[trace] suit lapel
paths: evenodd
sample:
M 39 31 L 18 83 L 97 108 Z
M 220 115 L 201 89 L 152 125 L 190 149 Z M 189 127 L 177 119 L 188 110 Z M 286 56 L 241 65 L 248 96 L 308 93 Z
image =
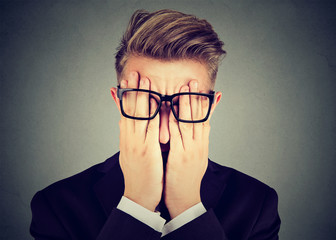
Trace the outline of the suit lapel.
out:
M 208 210 L 216 207 L 226 187 L 229 176 L 231 171 L 228 170 L 228 168 L 221 166 L 209 160 L 208 167 L 202 181 L 201 188 L 201 200 L 205 208 Z
M 105 161 L 97 170 L 105 174 L 94 186 L 94 191 L 100 203 L 103 208 L 106 215 L 109 216 L 113 208 L 117 206 L 123 194 L 124 190 L 124 184 L 123 175 L 119 163 L 119 153 L 116 153 L 115 155 Z

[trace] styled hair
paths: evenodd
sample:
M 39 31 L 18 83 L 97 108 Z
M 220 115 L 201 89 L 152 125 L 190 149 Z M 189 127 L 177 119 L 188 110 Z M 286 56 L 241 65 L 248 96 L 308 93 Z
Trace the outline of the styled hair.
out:
M 210 24 L 205 19 L 199 19 L 195 16 L 182 13 L 177 11 L 165 9 L 150 13 L 144 10 L 139 10 L 135 11 L 131 18 L 126 31 L 117 50 L 115 66 L 119 82 L 129 55 L 133 55 L 153 58 L 165 61 L 176 60 L 189 59 L 198 61 L 207 65 L 209 77 L 213 86 L 215 81 L 218 69 L 218 65 L 222 57 L 226 53 L 222 48 L 224 44 L 220 40 Z

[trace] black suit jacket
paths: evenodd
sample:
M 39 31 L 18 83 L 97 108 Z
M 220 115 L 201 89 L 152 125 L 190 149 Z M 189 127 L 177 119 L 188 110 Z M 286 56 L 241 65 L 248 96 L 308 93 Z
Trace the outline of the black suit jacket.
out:
M 160 239 L 161 234 L 131 216 L 116 208 L 123 194 L 124 188 L 123 175 L 119 163 L 119 152 L 107 160 L 71 177 L 55 183 L 35 194 L 31 202 L 32 218 L 30 229 L 31 235 L 39 240 L 70 239 L 83 240 L 87 239 L 110 240 L 132 239 L 151 240 Z M 214 239 L 222 240 L 227 239 L 233 240 L 240 239 L 260 240 L 265 239 L 278 239 L 278 233 L 280 226 L 280 220 L 277 209 L 277 194 L 273 189 L 255 179 L 233 169 L 221 166 L 209 160 L 208 168 L 203 178 L 201 188 L 201 200 L 208 212 L 163 237 L 164 240 L 177 239 L 209 240 Z M 161 204 L 161 208 L 166 207 Z

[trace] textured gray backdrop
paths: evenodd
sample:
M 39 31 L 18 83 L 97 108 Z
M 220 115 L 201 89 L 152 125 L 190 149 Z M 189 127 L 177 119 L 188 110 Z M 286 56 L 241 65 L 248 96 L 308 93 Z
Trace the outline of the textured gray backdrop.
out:
M 56 181 L 74 174 L 106 159 L 118 150 L 118 113 L 109 93 L 109 88 L 116 85 L 114 66 L 114 52 L 131 14 L 138 8 L 152 10 L 170 8 L 194 14 L 211 22 L 225 44 L 228 54 L 220 67 L 216 89 L 223 92 L 223 98 L 212 119 L 210 158 L 217 162 L 240 170 L 274 187 L 279 195 L 279 207 L 282 223 L 280 239 L 333 239 L 336 235 L 336 186 L 334 177 L 336 168 L 336 47 L 336 9 L 334 1 L 265 0 L 249 1 L 149 1 L 107 1 L 1 1 L 0 71 L 1 83 L 1 151 L 0 174 L 0 239 L 29 239 L 30 201 L 35 192 Z

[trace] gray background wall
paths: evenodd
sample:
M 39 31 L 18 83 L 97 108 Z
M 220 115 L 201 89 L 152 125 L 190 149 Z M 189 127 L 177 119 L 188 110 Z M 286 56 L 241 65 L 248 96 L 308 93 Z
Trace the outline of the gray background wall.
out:
M 219 163 L 235 168 L 256 178 L 275 188 L 279 195 L 279 209 L 282 220 L 281 239 L 333 239 L 336 235 L 336 186 L 334 177 L 336 168 L 336 78 L 336 25 L 334 1 L 265 0 L 249 1 L 149 1 L 1 1 L 1 33 L 0 37 L 1 59 L 1 151 L 0 174 L 0 239 L 29 239 L 28 230 L 31 216 L 29 204 L 34 193 L 56 181 L 74 174 L 106 159 L 118 150 L 118 113 L 109 93 L 109 88 L 116 85 L 114 67 L 114 54 L 120 38 L 133 11 L 139 8 L 151 10 L 170 8 L 194 14 L 211 22 L 225 44 L 228 54 L 220 67 L 216 89 L 223 92 L 223 98 L 212 120 L 210 158 Z

